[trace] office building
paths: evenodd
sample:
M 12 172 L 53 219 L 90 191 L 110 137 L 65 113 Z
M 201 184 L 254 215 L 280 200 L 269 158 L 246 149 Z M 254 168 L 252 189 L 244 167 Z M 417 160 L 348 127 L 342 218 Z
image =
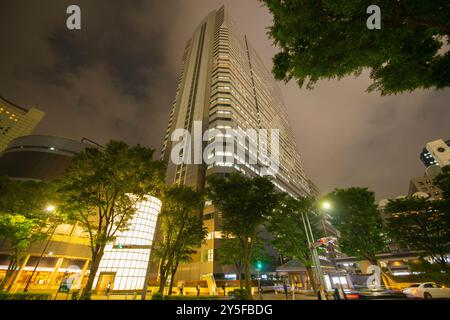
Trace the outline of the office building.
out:
M 0 151 L 1 153 L 12 140 L 18 137 L 31 134 L 39 122 L 41 121 L 45 114 L 44 112 L 34 107 L 29 110 L 11 102 L 0 96 Z
M 168 162 L 166 181 L 168 185 L 177 184 L 190 186 L 200 190 L 204 188 L 206 176 L 236 171 L 250 176 L 270 174 L 277 189 L 295 196 L 310 195 L 310 184 L 305 174 L 283 100 L 271 73 L 267 70 L 246 35 L 241 33 L 225 8 L 223 7 L 218 10 L 211 12 L 200 24 L 186 44 L 183 57 L 183 65 L 170 117 L 161 157 Z M 209 235 L 206 242 L 192 258 L 192 262 L 180 265 L 177 274 L 177 279 L 190 280 L 200 280 L 205 275 L 224 276 L 233 269 L 222 266 L 215 261 L 215 251 L 220 245 L 221 235 L 217 211 L 208 201 L 203 212 L 204 224 L 208 229 Z M 183 128 L 192 134 L 200 130 L 200 138 L 208 130 L 217 130 L 215 136 L 199 142 L 201 149 L 209 158 L 219 156 L 213 163 L 195 162 L 173 163 L 172 158 L 175 144 L 172 140 L 175 131 Z M 225 137 L 236 131 L 249 129 L 258 132 L 264 128 L 270 136 L 272 129 L 279 130 L 279 144 L 269 137 L 267 141 L 251 138 L 247 140 L 257 144 L 257 151 L 253 150 L 244 142 L 247 155 L 241 156 L 234 148 L 230 151 L 207 153 L 208 148 L 221 136 Z M 177 154 L 181 157 L 194 155 L 197 141 L 177 150 Z M 279 158 L 277 170 L 269 169 L 263 155 L 262 149 L 267 151 L 267 158 Z M 257 152 L 257 161 L 252 162 L 249 158 Z M 229 141 L 223 144 L 229 146 Z
M 427 143 L 426 146 L 420 154 L 420 158 L 426 167 L 433 165 L 437 165 L 443 167 L 450 164 L 450 140 L 445 141 L 441 139 L 439 139 Z
M 408 196 L 418 195 L 420 193 L 421 195 L 430 197 L 433 200 L 437 200 L 442 198 L 442 190 L 434 183 L 434 179 L 442 172 L 441 168 L 437 165 L 430 165 L 426 170 L 423 176 L 411 178 L 410 183 Z

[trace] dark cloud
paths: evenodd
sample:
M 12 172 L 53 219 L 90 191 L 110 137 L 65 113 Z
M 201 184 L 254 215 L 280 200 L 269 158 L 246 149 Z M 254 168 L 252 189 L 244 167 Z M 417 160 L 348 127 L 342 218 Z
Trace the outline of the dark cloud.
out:
M 258 0 L 237 1 L 193 0 L 137 0 L 133 1 L 79 0 L 4 1 L 0 1 L 0 38 L 2 45 L 0 53 L 0 94 L 24 106 L 37 105 L 48 113 L 38 129 L 38 133 L 65 136 L 78 139 L 84 136 L 103 143 L 112 138 L 124 140 L 131 144 L 138 143 L 160 149 L 181 65 L 181 58 L 185 43 L 199 22 L 212 10 L 225 4 L 241 29 L 248 37 L 266 65 L 271 68 L 271 59 L 276 51 L 266 33 L 272 17 Z M 450 137 L 449 91 L 422 91 L 390 97 L 381 97 L 376 93 L 365 93 L 370 81 L 366 72 L 361 77 L 319 82 L 314 91 L 300 90 L 295 83 L 280 84 L 294 128 L 298 145 L 307 172 L 323 191 L 331 191 L 334 187 L 366 186 L 375 191 L 378 198 L 407 193 L 409 178 L 423 174 L 424 169 L 419 159 L 419 153 L 426 142 L 433 139 Z M 66 8 L 69 4 L 78 4 L 82 9 L 82 31 L 68 31 L 65 26 Z

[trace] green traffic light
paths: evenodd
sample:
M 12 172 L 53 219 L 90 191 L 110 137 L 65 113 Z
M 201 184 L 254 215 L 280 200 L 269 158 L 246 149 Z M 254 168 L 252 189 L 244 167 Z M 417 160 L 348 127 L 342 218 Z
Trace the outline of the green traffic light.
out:
M 257 269 L 262 269 L 262 263 L 261 262 L 257 262 L 257 266 L 256 264 Z

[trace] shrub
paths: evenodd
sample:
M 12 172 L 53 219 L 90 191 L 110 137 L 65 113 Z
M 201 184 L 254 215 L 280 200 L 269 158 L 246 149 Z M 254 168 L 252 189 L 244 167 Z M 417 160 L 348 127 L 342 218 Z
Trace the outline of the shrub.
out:
M 230 292 L 229 293 L 230 300 L 251 300 L 246 290 L 244 289 L 236 289 Z
M 187 296 L 179 295 L 163 296 L 161 293 L 157 292 L 152 294 L 152 300 L 217 300 L 217 296 L 203 296 L 199 297 L 195 296 Z
M 161 293 L 157 292 L 156 292 L 152 294 L 152 300 L 163 300 L 163 295 Z
M 0 292 L 0 300 L 50 300 L 52 297 L 52 295 L 48 293 L 34 293 L 24 292 L 16 293 Z
M 90 291 L 83 295 L 82 297 L 81 295 L 80 300 L 91 300 L 92 298 L 92 293 L 93 295 L 92 291 Z
M 177 295 L 173 296 L 164 296 L 164 300 L 216 300 L 218 299 L 217 296 L 204 296 L 200 297 L 194 296 L 186 296 Z

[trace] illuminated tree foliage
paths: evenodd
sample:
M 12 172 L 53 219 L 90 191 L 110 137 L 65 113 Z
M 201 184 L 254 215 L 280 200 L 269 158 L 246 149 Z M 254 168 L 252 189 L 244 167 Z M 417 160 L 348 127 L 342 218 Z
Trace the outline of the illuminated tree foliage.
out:
M 380 215 L 376 205 L 374 193 L 364 188 L 350 188 L 346 189 L 338 189 L 324 197 L 333 204 L 333 208 L 330 214 L 332 223 L 340 232 L 339 244 L 342 251 L 348 255 L 369 261 L 373 264 L 377 264 L 376 254 L 381 252 L 386 249 L 386 238 Z
M 54 189 L 52 184 L 46 182 L 9 180 L 5 178 L 0 178 L 0 239 L 4 240 L 8 245 L 10 250 L 9 263 L 6 273 L 0 284 L 0 290 L 7 288 L 9 291 L 14 278 L 23 261 L 30 246 L 37 241 L 45 239 L 48 235 L 49 225 L 53 225 L 56 221 L 60 221 L 63 218 L 56 212 L 50 212 L 45 209 L 49 204 L 54 203 Z
M 450 212 L 442 210 L 441 201 L 431 201 L 426 198 L 410 197 L 390 200 L 385 210 L 392 215 L 387 219 L 387 224 L 389 235 L 403 247 L 413 250 L 422 251 L 440 265 L 441 270 L 448 274 L 449 270 L 446 256 L 450 250 Z
M 406 248 L 421 251 L 434 260 L 442 271 L 448 275 L 450 270 L 445 256 L 450 252 L 450 166 L 446 166 L 439 175 L 435 178 L 434 182 L 443 192 L 443 199 L 433 200 L 416 197 L 409 197 L 390 200 L 385 210 L 392 215 L 387 221 L 389 235 L 401 245 Z
M 278 251 L 285 256 L 294 258 L 299 260 L 305 267 L 314 290 L 318 289 L 312 268 L 313 264 L 310 247 L 308 246 L 307 235 L 304 226 L 303 215 L 307 214 L 310 221 L 310 224 L 314 235 L 317 239 L 323 236 L 323 232 L 317 228 L 319 216 L 315 214 L 315 200 L 311 198 L 300 198 L 296 199 L 284 194 L 283 199 L 271 217 L 268 229 L 274 236 L 273 244 Z
M 238 173 L 231 173 L 226 175 L 212 175 L 208 177 L 208 197 L 212 200 L 213 204 L 222 214 L 221 227 L 225 234 L 229 234 L 238 239 L 242 256 L 242 261 L 245 278 L 245 287 L 248 297 L 251 297 L 251 264 L 252 252 L 261 227 L 272 213 L 279 200 L 279 194 L 275 192 L 275 187 L 269 179 L 265 177 L 247 177 Z
M 382 0 L 374 2 L 370 0 L 262 0 L 273 15 L 273 25 L 268 33 L 281 50 L 273 59 L 274 65 L 273 73 L 277 79 L 288 81 L 294 77 L 301 88 L 304 84 L 310 90 L 318 80 L 340 78 L 354 74 L 359 75 L 364 68 L 370 70 L 370 76 L 373 81 L 368 90 L 379 90 L 383 96 L 423 88 L 441 89 L 450 86 L 450 52 L 448 48 L 450 32 L 450 2 L 446 0 Z M 381 10 L 381 29 L 370 30 L 366 26 L 366 22 L 370 15 L 365 12 L 372 3 L 378 5 Z
M 176 272 L 180 262 L 187 262 L 191 261 L 191 257 L 200 246 L 206 237 L 207 231 L 203 225 L 202 216 L 202 212 L 204 200 L 202 193 L 185 186 L 174 186 L 165 190 L 163 196 L 163 206 L 159 217 L 160 231 L 159 240 L 156 241 L 154 251 L 155 255 L 159 260 L 159 293 L 163 293 L 167 280 L 170 275 L 169 295 L 171 295 Z
M 222 237 L 221 244 L 217 252 L 216 260 L 222 265 L 232 265 L 234 268 L 238 278 L 240 286 L 240 289 L 243 289 L 243 282 L 242 275 L 244 272 L 243 266 L 244 268 L 243 258 L 242 247 L 238 238 L 236 238 L 229 234 Z M 266 251 L 266 247 L 263 239 L 258 235 L 252 247 L 250 261 L 252 265 L 255 265 L 260 262 L 263 266 L 273 261 L 273 257 Z
M 59 190 L 63 204 L 62 210 L 68 213 L 70 219 L 84 228 L 89 235 L 92 259 L 89 277 L 81 297 L 83 299 L 89 299 L 93 284 L 106 244 L 113 242 L 118 232 L 129 229 L 129 223 L 136 211 L 135 205 L 145 199 L 145 195 L 157 195 L 163 184 L 163 166 L 161 162 L 152 160 L 154 150 L 139 146 L 129 147 L 125 142 L 111 141 L 103 149 L 89 148 L 73 158 L 69 167 L 66 171 L 64 178 L 60 183 Z

